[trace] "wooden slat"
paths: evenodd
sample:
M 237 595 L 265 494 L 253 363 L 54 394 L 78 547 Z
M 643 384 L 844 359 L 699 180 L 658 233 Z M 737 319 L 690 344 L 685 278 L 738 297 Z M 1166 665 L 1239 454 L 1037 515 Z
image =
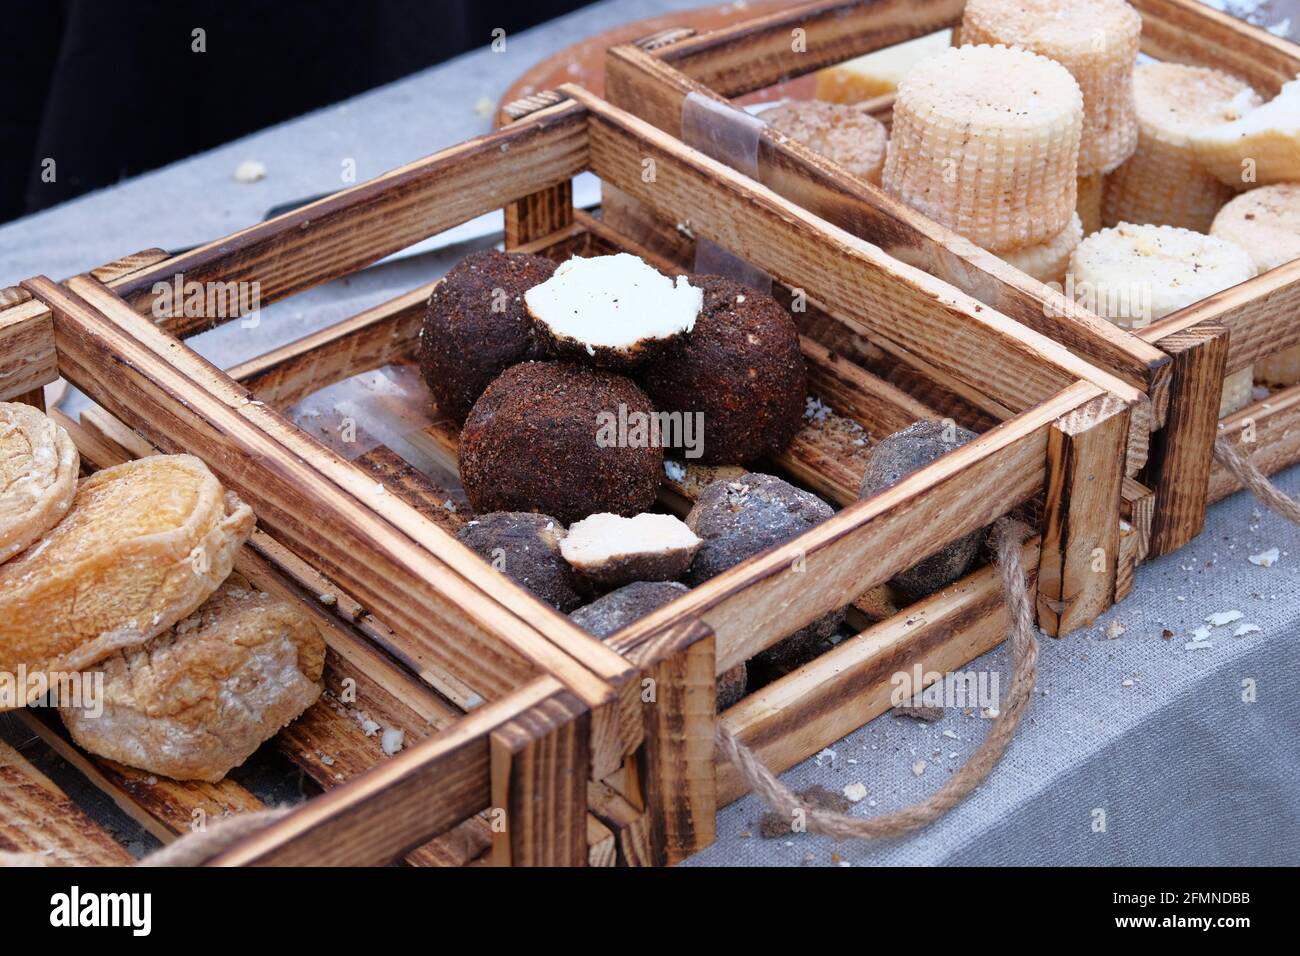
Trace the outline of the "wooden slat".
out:
M 1228 331 L 1229 337 L 1226 371 L 1230 373 L 1245 368 L 1260 359 L 1300 344 L 1300 324 L 1292 320 L 1300 306 L 1300 260 L 1296 260 L 1202 300 L 1137 331 L 1139 337 L 1162 348 L 1169 339 L 1205 323 L 1217 323 Z
M 645 719 L 644 765 L 640 774 L 645 783 L 645 800 L 650 852 L 656 865 L 674 865 L 714 842 L 717 799 L 714 760 L 714 724 L 716 712 L 715 642 L 709 629 L 696 621 L 686 621 L 649 636 L 643 643 L 625 651 L 643 670 L 641 703 Z
M 891 708 L 896 674 L 914 670 L 944 674 L 957 669 L 1005 640 L 1007 623 L 1004 596 L 997 567 L 988 566 L 831 649 L 805 666 L 750 695 L 721 715 L 728 728 L 773 770 L 781 773 Z M 727 805 L 745 794 L 747 787 L 728 761 L 718 764 L 719 805 Z M 1026 543 L 1023 555 L 1026 569 L 1038 567 L 1038 541 Z
M 564 693 L 561 685 L 551 677 L 539 677 L 498 701 L 489 704 L 362 775 L 313 800 L 221 854 L 211 865 L 375 865 L 389 862 L 490 806 L 489 734 L 553 695 Z
M 27 301 L 0 311 L 0 401 L 10 401 L 52 382 L 59 378 L 51 312 L 40 301 Z
M 0 742 L 0 847 L 3 852 L 40 854 L 48 857 L 53 864 L 68 866 L 107 866 L 132 864 L 132 856 L 81 810 L 51 781 L 8 744 Z
M 412 353 L 416 347 L 425 305 L 438 282 L 434 281 L 340 322 L 231 368 L 228 374 L 260 399 L 279 407 L 287 406 L 323 388 L 360 373 L 383 366 Z
M 1167 425 L 1155 438 L 1144 483 L 1152 487 L 1156 496 L 1149 552 L 1157 556 L 1176 550 L 1200 533 L 1204 520 L 1213 443 L 1217 433 L 1218 413 L 1228 350 L 1228 336 L 1223 326 L 1214 322 L 1203 322 L 1193 327 L 1164 337 L 1160 344 L 1175 360 Z
M 491 731 L 491 787 L 494 812 L 504 810 L 504 826 L 493 829 L 493 863 L 497 866 L 586 866 L 588 859 L 586 799 L 586 784 L 590 776 L 590 716 L 573 695 L 561 694 L 542 702 Z
M 1091 622 L 1113 604 L 1119 545 L 1118 522 L 1125 450 L 1129 428 L 1128 408 L 1108 394 L 1068 413 L 1053 425 L 1048 440 L 1048 479 L 1037 602 L 1039 626 L 1050 635 L 1061 636 Z
M 356 270 L 420 240 L 578 174 L 586 167 L 586 120 L 583 106 L 566 102 L 534 114 L 502 130 L 444 150 L 319 201 L 241 231 L 114 282 L 111 286 L 141 314 L 151 314 L 155 282 L 171 283 L 177 274 L 190 283 L 256 283 L 262 306 Z M 218 317 L 176 317 L 163 320 L 162 327 L 171 334 L 188 335 L 235 316 Z

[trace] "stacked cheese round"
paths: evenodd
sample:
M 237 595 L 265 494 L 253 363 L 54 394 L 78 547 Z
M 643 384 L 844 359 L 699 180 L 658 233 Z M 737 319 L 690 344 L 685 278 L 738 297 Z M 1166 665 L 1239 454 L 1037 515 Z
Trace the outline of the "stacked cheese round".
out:
M 1080 177 L 1109 172 L 1130 156 L 1136 146 L 1138 133 L 1133 90 L 1133 72 L 1138 52 L 1141 18 L 1125 0 L 967 0 L 961 27 L 962 41 L 971 44 L 1001 44 L 1020 47 L 1058 62 L 1071 73 L 1081 89 L 1084 108 L 1078 163 Z
M 1124 222 L 1175 226 L 1203 232 L 1208 230 L 1219 208 L 1232 197 L 1234 191 L 1209 172 L 1195 153 L 1194 136 L 1207 129 L 1234 121 L 1256 107 L 1260 100 L 1249 85 L 1223 72 L 1207 68 L 1171 63 L 1139 64 L 1134 75 L 1139 129 L 1138 146 L 1133 156 L 1106 178 L 1102 211 L 1104 224 L 1111 226 Z
M 883 175 L 883 188 L 909 205 L 987 249 L 999 253 L 1047 242 L 1068 229 L 1075 214 L 1078 152 L 1084 102 L 1077 83 L 1063 65 L 1022 49 L 984 45 L 954 47 L 917 65 L 900 83 L 894 108 L 892 133 Z

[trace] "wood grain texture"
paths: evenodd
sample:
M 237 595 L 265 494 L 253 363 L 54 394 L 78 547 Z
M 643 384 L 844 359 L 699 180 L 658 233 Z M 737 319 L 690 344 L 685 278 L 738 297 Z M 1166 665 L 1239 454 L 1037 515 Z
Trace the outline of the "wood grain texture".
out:
M 1135 529 L 1125 521 L 1120 522 L 1119 550 L 1115 584 L 1115 602 L 1119 603 L 1129 596 L 1133 590 L 1136 568 L 1141 559 L 1138 557 L 1139 549 L 1138 535 Z
M 897 674 L 911 675 L 914 668 L 941 675 L 956 669 L 1005 640 L 1008 621 L 998 568 L 989 566 L 849 639 L 803 667 L 745 698 L 721 716 L 730 730 L 774 771 L 782 772 L 892 708 Z M 718 763 L 718 803 L 724 806 L 743 796 L 748 789 L 730 762 Z M 1027 542 L 1023 552 L 1025 568 L 1032 569 L 1039 565 L 1038 541 Z
M 6 743 L 0 742 L 0 820 L 0 852 L 43 854 L 56 866 L 103 866 L 128 865 L 133 862 L 129 853 L 73 803 L 71 799 L 17 751 Z
M 1177 549 L 1200 533 L 1203 524 L 1212 459 L 1212 446 L 1217 433 L 1218 413 L 1228 351 L 1227 329 L 1217 322 L 1208 321 L 1164 337 L 1160 345 L 1175 359 L 1167 426 L 1154 437 L 1152 453 L 1142 482 L 1154 489 L 1156 497 L 1149 552 L 1156 557 Z
M 1129 422 L 1129 407 L 1106 394 L 1062 416 L 1049 430 L 1047 491 L 1038 580 L 1038 624 L 1047 634 L 1060 637 L 1092 621 L 1113 604 L 1119 545 L 1119 514 Z
M 647 636 L 641 644 L 626 650 L 627 656 L 642 668 L 645 738 L 641 754 L 650 852 L 656 865 L 674 865 L 714 842 L 717 799 L 714 757 L 714 724 L 716 712 L 715 643 L 711 630 L 696 621 L 684 621 Z
M 489 751 L 490 733 L 563 689 L 553 678 L 540 676 L 498 702 L 490 703 L 365 773 L 311 801 L 221 854 L 209 865 L 374 865 L 390 862 L 489 806 L 491 774 Z
M 261 306 L 354 271 L 418 241 L 576 175 L 586 167 L 586 109 L 574 103 L 562 103 L 494 133 L 448 148 L 371 180 L 113 282 L 111 286 L 142 314 L 150 314 L 156 297 L 154 283 L 171 283 L 178 274 L 185 282 L 257 283 Z M 235 316 L 181 316 L 163 319 L 162 328 L 175 335 L 189 335 Z
M 559 694 L 504 723 L 491 732 L 491 792 L 494 812 L 504 810 L 504 826 L 493 830 L 493 863 L 497 866 L 586 866 L 588 861 L 587 785 L 590 775 L 590 720 L 585 707 L 570 694 Z
M 1220 324 L 1230 333 L 1226 368 L 1229 373 L 1245 368 L 1258 360 L 1300 343 L 1300 324 L 1292 321 L 1300 306 L 1300 259 L 1286 264 L 1207 298 L 1151 324 L 1136 333 L 1145 340 L 1165 349 L 1165 340 L 1208 322 Z
M 1131 525 L 1136 536 L 1134 543 L 1136 561 L 1141 562 L 1148 556 L 1150 545 L 1150 539 L 1154 518 L 1155 500 L 1154 491 L 1132 478 L 1125 477 L 1121 490 L 1120 517 Z
M 424 285 L 333 325 L 229 369 L 228 374 L 260 399 L 276 406 L 284 407 L 339 381 L 410 356 L 415 350 L 426 304 L 439 280 Z
M 38 301 L 26 301 L 0 311 L 0 401 L 10 401 L 56 380 L 59 376 L 51 313 L 48 308 Z
M 123 279 L 146 268 L 167 260 L 171 257 L 165 250 L 155 247 L 125 256 L 92 270 L 88 273 L 98 281 L 108 283 Z
M 1265 474 L 1272 474 L 1300 461 L 1300 386 L 1292 386 L 1225 418 L 1220 424 L 1218 435 L 1236 446 L 1239 453 L 1248 456 Z M 1241 488 L 1240 482 L 1216 461 L 1211 470 L 1207 497 L 1210 502 L 1218 501 Z

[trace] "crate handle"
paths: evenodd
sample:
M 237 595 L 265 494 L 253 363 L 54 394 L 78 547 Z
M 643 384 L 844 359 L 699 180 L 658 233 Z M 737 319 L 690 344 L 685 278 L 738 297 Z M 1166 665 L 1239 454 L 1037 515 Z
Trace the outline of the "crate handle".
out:
M 802 818 L 806 830 L 839 838 L 873 839 L 894 838 L 931 824 L 955 807 L 988 776 L 1010 743 L 1032 695 L 1037 672 L 1038 636 L 1021 559 L 1023 543 L 1031 533 L 1027 526 L 1013 519 L 1001 518 L 994 525 L 996 548 L 1010 621 L 1009 636 L 1015 662 L 1009 697 L 980 745 L 968 761 L 936 792 L 915 804 L 882 816 L 862 818 L 809 806 L 779 780 L 748 747 L 741 743 L 721 721 L 717 722 L 716 739 L 719 749 L 729 758 L 749 786 L 777 813 L 794 821 Z

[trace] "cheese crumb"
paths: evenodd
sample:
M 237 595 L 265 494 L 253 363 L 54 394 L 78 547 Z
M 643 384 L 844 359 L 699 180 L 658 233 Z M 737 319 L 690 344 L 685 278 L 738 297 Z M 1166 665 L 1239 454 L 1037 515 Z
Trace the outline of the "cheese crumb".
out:
M 843 788 L 843 792 L 846 798 L 855 804 L 865 798 L 867 794 L 867 790 L 866 786 L 859 782 L 847 785 Z
M 1251 564 L 1262 567 L 1271 567 L 1278 561 L 1280 554 L 1279 549 L 1275 547 L 1259 553 L 1248 556 L 1248 560 Z

